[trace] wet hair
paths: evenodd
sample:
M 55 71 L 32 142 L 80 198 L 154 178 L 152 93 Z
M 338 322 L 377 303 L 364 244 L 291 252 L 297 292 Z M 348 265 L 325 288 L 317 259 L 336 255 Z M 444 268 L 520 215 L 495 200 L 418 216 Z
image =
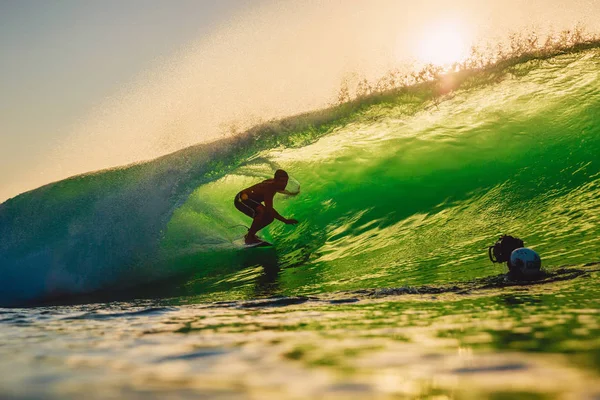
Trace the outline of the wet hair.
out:
M 275 179 L 282 178 L 289 178 L 288 173 L 285 171 L 281 169 L 277 169 L 279 170 L 275 171 L 274 177 Z

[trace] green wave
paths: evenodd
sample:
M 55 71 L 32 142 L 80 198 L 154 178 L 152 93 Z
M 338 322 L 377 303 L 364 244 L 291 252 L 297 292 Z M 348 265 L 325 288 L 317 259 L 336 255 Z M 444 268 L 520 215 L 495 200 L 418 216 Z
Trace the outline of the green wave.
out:
M 143 296 L 201 295 L 205 298 L 237 298 L 315 293 L 350 289 L 466 281 L 503 272 L 487 260 L 486 248 L 502 233 L 517 235 L 542 255 L 544 267 L 596 261 L 599 253 L 600 191 L 600 67 L 600 48 L 588 46 L 553 56 L 517 58 L 488 68 L 438 76 L 436 80 L 356 99 L 330 109 L 271 122 L 237 136 L 180 151 L 147 163 L 75 177 L 23 194 L 0 205 L 0 263 L 4 278 L 0 304 L 20 303 L 47 297 L 123 289 L 144 285 Z M 271 249 L 244 249 L 235 244 L 250 221 L 233 207 L 233 197 L 239 190 L 271 174 L 275 168 L 285 168 L 302 185 L 299 196 L 276 199 L 276 209 L 301 221 L 296 228 L 275 223 L 263 232 L 276 245 Z
M 186 249 L 201 253 L 203 246 L 226 247 L 233 234 L 226 226 L 250 222 L 230 206 L 232 197 L 241 189 L 272 172 L 275 167 L 283 167 L 303 184 L 300 196 L 276 200 L 276 209 L 303 222 L 296 228 L 273 223 L 266 236 L 275 242 L 275 259 L 266 263 L 282 267 L 270 294 L 303 294 L 370 287 L 458 282 L 504 272 L 487 260 L 486 248 L 502 233 L 517 235 L 542 255 L 544 267 L 596 261 L 599 253 L 600 191 L 600 108 L 599 51 L 595 49 L 541 60 L 531 60 L 473 78 L 436 106 L 426 97 L 402 93 L 366 107 L 333 129 L 330 134 L 303 148 L 277 148 L 259 153 L 253 160 L 215 182 L 199 187 L 171 219 L 162 244 L 165 254 Z M 214 253 L 213 273 L 199 275 L 194 283 L 188 285 L 191 294 L 212 290 L 224 297 L 250 297 L 261 294 L 248 279 L 248 269 L 256 268 L 254 275 L 268 274 L 259 260 L 248 261 L 242 271 L 221 267 L 225 264 L 239 265 L 239 259 L 222 259 Z M 191 256 L 188 263 L 201 265 L 201 258 Z

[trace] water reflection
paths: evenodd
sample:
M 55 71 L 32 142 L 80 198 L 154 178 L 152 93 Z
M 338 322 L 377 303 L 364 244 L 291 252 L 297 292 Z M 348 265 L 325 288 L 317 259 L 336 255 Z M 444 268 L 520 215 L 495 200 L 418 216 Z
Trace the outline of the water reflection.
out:
M 541 299 L 533 296 L 528 295 L 512 294 L 508 294 L 506 295 L 502 295 L 498 297 L 499 302 L 507 306 L 521 305 L 526 304 L 532 305 L 533 304 L 537 304 L 541 303 Z
M 251 269 L 257 267 L 262 268 L 262 273 L 258 274 L 254 281 L 254 287 L 252 297 L 257 298 L 273 296 L 279 292 L 280 288 L 278 277 L 281 270 L 279 257 L 277 251 L 273 246 L 266 248 L 258 248 L 253 251 L 244 251 L 242 257 L 242 265 L 244 269 Z
M 163 398 L 196 398 L 203 395 L 213 398 L 347 398 L 360 399 L 429 398 L 593 398 L 600 393 L 600 284 L 600 270 L 588 268 L 588 273 L 567 281 L 548 281 L 544 284 L 440 292 L 396 291 L 377 298 L 368 291 L 340 297 L 321 296 L 183 305 L 183 299 L 145 301 L 0 311 L 0 396 L 74 398 L 89 395 L 90 387 L 96 391 L 92 397 Z M 268 296 L 277 291 L 281 272 L 276 250 L 260 254 L 244 253 L 244 269 L 233 273 L 232 279 L 243 281 L 253 297 Z

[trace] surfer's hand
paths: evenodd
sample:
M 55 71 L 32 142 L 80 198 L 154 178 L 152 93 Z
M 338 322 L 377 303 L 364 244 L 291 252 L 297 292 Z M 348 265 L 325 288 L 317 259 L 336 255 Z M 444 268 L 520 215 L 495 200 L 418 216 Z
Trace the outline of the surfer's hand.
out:
M 283 190 L 278 192 L 279 193 L 290 196 L 295 196 L 299 194 L 300 193 L 299 189 L 297 192 L 291 192 L 287 190 Z
M 298 224 L 298 221 L 295 219 L 288 219 L 284 222 L 287 224 Z

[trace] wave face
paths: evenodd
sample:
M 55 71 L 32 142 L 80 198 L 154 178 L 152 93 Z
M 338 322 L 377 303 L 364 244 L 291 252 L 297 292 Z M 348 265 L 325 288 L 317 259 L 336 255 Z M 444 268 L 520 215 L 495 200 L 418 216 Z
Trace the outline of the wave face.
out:
M 0 205 L 0 305 L 16 305 L 49 298 L 101 291 L 153 296 L 192 295 L 225 299 L 315 293 L 359 288 L 457 282 L 499 273 L 502 269 L 488 262 L 486 250 L 502 233 L 517 235 L 542 255 L 544 267 L 597 261 L 600 248 L 600 51 L 596 48 L 443 77 L 439 81 L 262 126 L 237 137 L 186 149 L 144 164 L 75 177 L 28 192 Z M 276 222 L 263 234 L 275 242 L 274 248 L 246 250 L 235 244 L 245 230 L 236 225 L 250 222 L 233 207 L 232 199 L 239 190 L 271 174 L 275 168 L 284 168 L 303 185 L 300 196 L 275 199 L 278 212 L 302 221 L 294 228 Z M 432 89 L 451 82 L 456 89 L 440 101 L 432 99 Z

